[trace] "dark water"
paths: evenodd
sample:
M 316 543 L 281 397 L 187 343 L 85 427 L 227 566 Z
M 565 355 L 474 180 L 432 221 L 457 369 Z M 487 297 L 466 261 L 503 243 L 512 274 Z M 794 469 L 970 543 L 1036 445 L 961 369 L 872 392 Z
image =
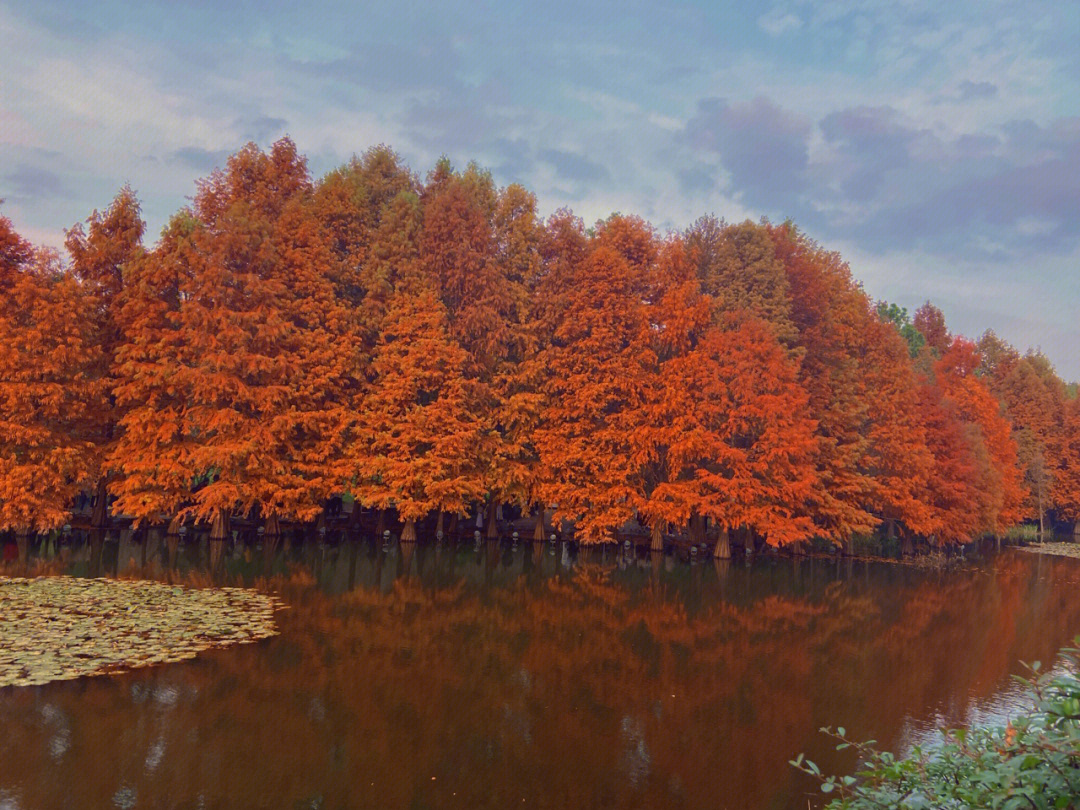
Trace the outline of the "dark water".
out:
M 1023 659 L 1047 661 L 1080 630 L 1080 561 L 1010 551 L 962 570 L 934 571 L 857 561 L 766 559 L 752 565 L 624 560 L 613 549 L 577 554 L 561 546 L 475 546 L 446 547 L 308 546 L 266 562 L 261 553 L 232 549 L 223 563 L 226 577 L 276 591 L 290 607 L 278 614 L 281 636 L 253 645 L 209 652 L 192 661 L 124 675 L 0 691 L 0 808 L 766 808 L 803 808 L 818 803 L 816 787 L 786 764 L 800 750 L 830 769 L 849 770 L 855 763 L 816 732 L 821 725 L 845 725 L 851 735 L 899 747 L 929 737 L 937 724 L 1004 717 L 1020 698 L 1009 680 Z M 142 563 L 141 548 L 106 544 L 103 566 L 115 570 Z M 182 550 L 175 579 L 209 583 L 193 548 Z M 89 570 L 85 549 L 61 564 L 77 574 Z M 159 571 L 152 550 L 143 572 Z

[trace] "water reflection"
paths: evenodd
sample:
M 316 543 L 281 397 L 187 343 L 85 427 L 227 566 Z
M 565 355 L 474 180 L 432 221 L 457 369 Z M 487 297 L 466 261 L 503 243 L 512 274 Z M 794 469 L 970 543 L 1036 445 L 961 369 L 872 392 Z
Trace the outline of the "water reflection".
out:
M 163 537 L 144 545 L 128 540 L 45 551 L 51 563 L 79 574 L 130 572 L 196 582 L 243 581 L 277 591 L 290 608 L 278 614 L 281 636 L 256 645 L 209 652 L 194 661 L 122 676 L 0 691 L 0 797 L 9 807 L 496 807 L 805 808 L 814 788 L 785 763 L 801 750 L 831 769 L 851 767 L 815 730 L 843 723 L 851 734 L 897 745 L 923 738 L 936 725 L 1009 710 L 1009 677 L 1021 660 L 1046 660 L 1080 628 L 1077 561 L 1007 553 L 965 570 L 930 571 L 844 559 L 768 559 L 715 565 L 706 555 L 645 558 L 621 547 L 580 551 L 561 543 L 467 542 L 441 545 L 309 544 L 264 551 L 239 544 L 223 548 L 214 573 L 206 541 L 181 544 L 172 556 Z

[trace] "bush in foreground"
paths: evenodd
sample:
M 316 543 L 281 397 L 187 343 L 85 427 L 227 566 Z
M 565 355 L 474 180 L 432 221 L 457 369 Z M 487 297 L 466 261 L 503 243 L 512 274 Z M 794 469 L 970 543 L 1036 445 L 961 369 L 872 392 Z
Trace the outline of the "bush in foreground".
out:
M 844 728 L 821 730 L 839 741 L 837 750 L 852 748 L 858 752 L 862 769 L 854 776 L 826 775 L 802 754 L 790 764 L 820 781 L 823 793 L 833 795 L 829 810 L 859 810 L 951 808 L 1051 809 L 1080 808 L 1080 680 L 1077 676 L 1079 649 L 1062 650 L 1065 665 L 1056 672 L 1042 673 L 1037 662 L 1029 667 L 1030 675 L 1020 678 L 1029 691 L 1033 706 L 1003 727 L 945 730 L 941 744 L 930 748 L 916 747 L 904 758 L 876 749 L 874 740 L 863 743 L 848 740 Z

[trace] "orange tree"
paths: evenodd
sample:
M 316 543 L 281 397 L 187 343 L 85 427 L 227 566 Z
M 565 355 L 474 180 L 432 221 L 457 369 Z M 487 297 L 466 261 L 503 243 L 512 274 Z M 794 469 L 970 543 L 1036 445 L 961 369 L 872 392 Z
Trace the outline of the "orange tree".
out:
M 648 256 L 627 256 L 651 242 L 651 234 L 629 233 L 641 227 L 608 220 L 591 240 L 580 259 L 558 269 L 565 281 L 552 322 L 550 341 L 538 357 L 546 379 L 542 418 L 534 434 L 542 475 L 538 491 L 542 502 L 557 505 L 557 516 L 575 520 L 584 541 L 600 541 L 633 516 L 641 501 L 641 465 L 634 450 L 635 432 L 642 424 L 656 366 L 647 307 L 649 280 L 640 262 Z M 574 239 L 563 242 L 574 251 Z
M 918 414 L 918 389 L 909 362 L 907 344 L 890 324 L 885 324 L 838 254 L 824 250 L 787 223 L 768 228 L 787 276 L 791 297 L 791 317 L 797 331 L 797 349 L 801 352 L 800 381 L 809 395 L 809 412 L 817 423 L 817 468 L 822 485 L 813 491 L 807 504 L 820 534 L 839 542 L 848 541 L 856 534 L 873 530 L 885 520 L 889 528 L 897 524 L 917 534 L 928 529 L 929 507 L 917 495 L 923 490 L 932 461 Z
M 88 325 L 93 329 L 93 339 L 99 349 L 96 366 L 87 373 L 98 382 L 95 401 L 86 403 L 87 416 L 95 422 L 93 439 L 98 451 L 97 466 L 91 476 L 101 503 L 101 517 L 106 515 L 109 470 L 104 466 L 107 458 L 112 454 L 121 415 L 114 392 L 116 384 L 116 355 L 122 340 L 120 317 L 126 272 L 144 254 L 141 242 L 145 227 L 135 195 L 129 187 L 124 187 L 103 214 L 95 210 L 87 222 L 87 229 L 78 224 L 68 231 L 65 244 L 71 259 L 71 271 L 78 280 L 88 308 Z
M 926 378 L 920 390 L 920 413 L 928 446 L 933 458 L 921 500 L 929 507 L 929 523 L 926 534 L 933 541 L 966 543 L 973 539 L 979 527 L 979 512 L 972 508 L 978 497 L 976 489 L 976 458 L 967 434 L 952 403 L 946 400 L 940 386 Z
M 1019 463 L 1026 472 L 1025 480 L 1029 493 L 1026 511 L 1038 519 L 1041 532 L 1045 527 L 1046 511 L 1053 507 L 1053 476 L 1060 466 L 1054 454 L 1061 444 L 1066 393 L 1065 386 L 1043 354 L 1029 351 L 1024 357 L 991 334 L 986 334 L 979 341 L 980 372 L 992 392 L 1000 401 L 1017 442 Z
M 10 220 L 0 216 L 0 528 L 19 532 L 38 531 L 61 526 L 68 517 L 70 500 L 96 476 L 95 420 L 86 405 L 100 395 L 101 382 L 95 373 L 103 361 L 92 327 L 94 310 L 74 279 L 61 272 L 56 254 L 34 250 L 13 230 Z
M 1058 434 L 1057 443 L 1053 450 L 1056 466 L 1052 473 L 1052 487 L 1051 494 L 1059 518 L 1074 524 L 1074 530 L 1080 518 L 1080 400 L 1073 398 L 1064 403 L 1061 429 Z
M 656 399 L 655 427 L 650 432 L 662 439 L 654 445 L 662 473 L 645 506 L 646 514 L 672 522 L 686 522 L 693 514 L 711 518 L 723 531 L 717 556 L 727 556 L 727 530 L 744 527 L 764 536 L 772 546 L 808 539 L 815 527 L 803 507 L 818 483 L 814 462 L 814 424 L 806 415 L 807 396 L 797 381 L 797 368 L 767 325 L 749 315 L 706 329 L 693 348 L 670 358 L 661 368 L 661 396 Z
M 422 194 L 423 226 L 420 242 L 421 267 L 431 288 L 435 290 L 446 309 L 450 334 L 468 355 L 467 378 L 471 381 L 469 410 L 480 420 L 482 428 L 479 440 L 469 450 L 478 466 L 485 470 L 489 497 L 489 531 L 494 529 L 494 507 L 497 498 L 504 496 L 498 459 L 506 457 L 501 417 L 500 379 L 509 359 L 512 339 L 511 314 L 516 298 L 508 273 L 512 256 L 501 262 L 494 218 L 499 206 L 498 193 L 489 174 L 472 165 L 458 174 L 444 158 L 430 173 Z
M 121 396 L 132 404 L 116 459 L 133 480 L 121 488 L 121 505 L 141 519 L 156 518 L 158 508 L 176 507 L 185 475 L 200 483 L 185 511 L 201 519 L 259 507 L 263 514 L 310 520 L 330 493 L 340 490 L 343 467 L 340 456 L 350 426 L 349 391 L 357 379 L 354 311 L 336 294 L 333 257 L 310 207 L 312 186 L 304 162 L 291 142 L 283 139 L 265 154 L 251 144 L 228 160 L 227 167 L 202 183 L 191 212 L 176 218 L 172 231 L 142 269 L 135 303 L 162 292 L 163 304 L 142 315 L 134 302 L 124 317 L 131 319 L 130 337 L 121 351 Z M 151 412 L 161 403 L 170 408 L 163 417 Z M 140 373 L 141 363 L 149 364 L 151 373 Z
M 475 449 L 481 438 L 481 421 L 470 411 L 469 387 L 474 384 L 465 375 L 468 359 L 465 352 L 449 335 L 445 308 L 433 292 L 411 285 L 399 290 L 392 298 L 373 361 L 374 384 L 361 415 L 358 434 L 368 460 L 366 482 L 360 492 L 364 501 L 380 509 L 394 506 L 405 524 L 401 540 L 416 541 L 415 521 L 434 511 L 464 512 L 468 505 L 483 496 L 483 471 L 475 465 Z
M 1002 414 L 999 402 L 991 393 L 983 380 L 975 373 L 980 363 L 976 345 L 962 338 L 953 338 L 948 349 L 934 365 L 934 376 L 946 400 L 953 406 L 957 417 L 965 427 L 967 437 L 976 461 L 976 480 L 977 502 L 970 505 L 979 516 L 978 531 L 999 537 L 1024 517 L 1024 505 L 1027 494 L 1023 485 L 1023 472 L 1018 463 L 1017 448 L 1009 423 Z

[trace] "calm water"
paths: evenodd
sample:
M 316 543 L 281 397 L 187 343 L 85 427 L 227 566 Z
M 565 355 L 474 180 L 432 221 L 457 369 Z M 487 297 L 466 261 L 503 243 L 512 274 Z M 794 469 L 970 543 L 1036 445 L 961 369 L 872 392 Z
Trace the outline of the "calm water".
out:
M 473 546 L 454 547 L 308 546 L 266 561 L 259 552 L 229 551 L 224 576 L 278 592 L 290 607 L 278 614 L 281 636 L 256 644 L 203 654 L 197 660 L 124 675 L 0 691 L 0 808 L 218 808 L 805 808 L 816 787 L 785 763 L 801 750 L 828 768 L 848 770 L 854 764 L 816 732 L 821 725 L 845 725 L 852 735 L 899 747 L 927 737 L 938 724 L 1007 715 L 1019 699 L 1009 680 L 1022 660 L 1052 661 L 1054 652 L 1080 631 L 1080 562 L 1011 552 L 964 570 L 941 572 L 847 560 L 763 560 L 753 565 L 624 560 L 613 550 L 576 554 L 560 546 Z M 106 544 L 102 566 L 113 571 L 136 565 L 162 576 L 152 548 L 144 565 L 140 548 Z M 182 548 L 175 579 L 209 583 L 198 564 L 206 549 Z M 89 549 L 75 550 L 63 565 L 73 573 L 87 573 Z

